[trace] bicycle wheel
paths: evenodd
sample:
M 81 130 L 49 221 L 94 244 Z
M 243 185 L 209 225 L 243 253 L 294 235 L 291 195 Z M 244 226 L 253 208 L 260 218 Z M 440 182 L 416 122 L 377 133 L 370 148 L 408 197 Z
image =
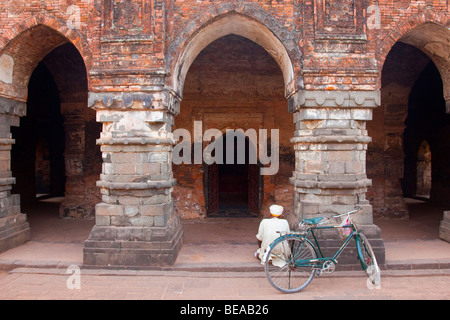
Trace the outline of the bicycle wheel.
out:
M 368 240 L 364 234 L 359 234 L 357 240 L 359 244 L 358 253 L 362 268 L 367 274 L 371 283 L 376 286 L 379 286 L 381 281 L 380 276 L 380 270 L 373 250 Z
M 305 288 L 312 280 L 315 273 L 314 264 L 307 260 L 318 258 L 317 257 L 316 251 L 309 241 L 302 237 L 293 235 L 286 235 L 275 240 L 268 249 L 269 250 L 266 254 L 265 269 L 266 277 L 273 287 L 284 293 L 293 293 L 298 292 Z

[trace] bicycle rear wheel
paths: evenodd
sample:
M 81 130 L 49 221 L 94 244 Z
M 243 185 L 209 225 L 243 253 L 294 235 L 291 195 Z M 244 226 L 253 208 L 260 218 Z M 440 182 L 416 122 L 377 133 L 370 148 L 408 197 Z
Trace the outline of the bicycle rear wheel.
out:
M 265 268 L 266 277 L 273 287 L 284 293 L 293 293 L 298 292 L 305 288 L 313 279 L 315 272 L 313 263 L 308 260 L 317 258 L 316 251 L 309 241 L 302 237 L 294 235 L 286 235 L 275 240 L 268 249 L 269 250 L 266 255 Z
M 364 234 L 359 234 L 357 238 L 358 244 L 359 250 L 358 248 L 358 253 L 362 268 L 367 274 L 371 283 L 376 286 L 379 286 L 381 281 L 380 274 L 380 270 L 373 250 L 368 240 Z

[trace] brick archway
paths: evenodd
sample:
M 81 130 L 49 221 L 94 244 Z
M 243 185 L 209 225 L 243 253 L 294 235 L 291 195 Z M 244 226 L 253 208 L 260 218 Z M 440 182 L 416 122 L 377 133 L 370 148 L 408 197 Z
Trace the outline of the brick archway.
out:
M 7 62 L 7 68 L 2 70 L 2 75 L 0 79 L 0 100 L 2 107 L 0 111 L 0 122 L 6 123 L 4 136 L 9 136 L 14 139 L 2 139 L 4 144 L 10 148 L 3 148 L 4 158 L 13 160 L 15 167 L 8 166 L 3 168 L 2 177 L 7 177 L 3 183 L 8 191 L 9 202 L 16 215 L 7 214 L 14 218 L 15 223 L 10 225 L 11 229 L 18 228 L 23 228 L 22 234 L 10 241 L 15 246 L 24 240 L 28 240 L 29 230 L 26 215 L 20 212 L 21 201 L 18 193 L 22 194 L 23 190 L 16 190 L 12 188 L 13 184 L 19 185 L 16 173 L 21 171 L 21 161 L 15 161 L 15 156 L 19 156 L 25 152 L 25 156 L 33 158 L 36 152 L 34 143 L 25 144 L 18 137 L 35 136 L 30 126 L 21 132 L 24 126 L 20 126 L 20 117 L 25 117 L 27 113 L 29 94 L 29 87 L 31 78 L 35 71 L 37 66 L 42 66 L 49 73 L 56 83 L 57 89 L 53 90 L 58 99 L 58 107 L 51 110 L 61 110 L 64 118 L 64 126 L 59 132 L 64 138 L 58 139 L 58 167 L 57 171 L 59 175 L 71 177 L 58 183 L 67 186 L 72 186 L 85 177 L 85 167 L 76 171 L 70 172 L 70 164 L 78 165 L 84 161 L 85 151 L 85 144 L 87 137 L 85 124 L 89 121 L 95 122 L 95 113 L 87 108 L 88 81 L 87 70 L 91 62 L 91 54 L 83 38 L 76 30 L 70 29 L 60 21 L 42 14 L 38 14 L 33 17 L 15 25 L 4 34 L 0 41 L 3 46 L 0 55 L 2 62 Z M 30 179 L 35 178 L 34 165 L 21 185 L 35 184 Z M 63 118 L 58 111 L 51 116 Z M 11 155 L 11 150 L 15 143 L 16 153 Z M 30 199 L 35 198 L 33 187 Z M 19 143 L 22 151 L 17 152 Z M 61 150 L 65 144 L 64 156 Z M 80 198 L 73 202 L 80 204 Z M 52 136 L 46 131 L 47 138 Z M 95 189 L 95 180 L 93 180 L 93 189 Z M 12 130 L 10 126 L 19 127 Z M 58 122 L 58 126 L 62 127 L 62 123 Z M 99 157 L 98 153 L 91 152 Z
M 201 52 L 212 43 L 231 36 L 237 36 L 252 42 L 262 48 L 275 61 L 275 65 L 279 67 L 282 77 L 282 83 L 284 99 L 288 101 L 300 90 L 304 89 L 301 73 L 303 57 L 294 34 L 283 26 L 271 15 L 257 7 L 246 4 L 234 5 L 213 5 L 211 10 L 206 10 L 202 15 L 195 19 L 179 33 L 179 36 L 172 41 L 168 49 L 166 66 L 170 71 L 166 81 L 167 86 L 177 101 L 177 115 L 179 111 L 179 104 L 184 96 L 184 83 L 189 70 L 194 61 Z M 266 186 L 270 185 L 269 189 L 275 189 L 273 177 L 267 176 L 263 179 Z M 289 141 L 287 148 L 292 149 Z M 285 183 L 289 184 L 288 178 Z M 274 196 L 271 192 L 270 197 Z
M 292 187 L 289 182 L 294 166 L 294 152 L 290 141 L 295 129 L 285 96 L 283 76 L 278 64 L 263 47 L 248 39 L 237 35 L 229 35 L 216 40 L 201 52 L 192 65 L 186 78 L 180 114 L 175 118 L 176 128 L 184 128 L 192 131 L 192 121 L 201 121 L 204 130 L 210 129 L 227 130 L 254 130 L 256 140 L 263 138 L 260 129 L 267 129 L 267 134 L 272 135 L 272 129 L 279 129 L 279 150 L 281 161 L 271 161 L 258 168 L 251 167 L 249 171 L 243 170 L 242 174 L 249 178 L 250 184 L 246 182 L 239 185 L 241 195 L 250 196 L 253 215 L 263 214 L 273 201 L 285 201 L 285 205 L 292 209 Z M 203 167 L 200 160 L 185 164 L 176 163 L 172 166 L 177 183 L 173 193 L 176 200 L 176 212 L 183 217 L 201 217 L 209 215 L 204 205 L 209 209 L 208 195 L 205 187 L 205 178 L 214 176 L 208 174 L 211 167 Z M 227 170 L 227 166 L 219 166 L 225 180 L 219 181 L 230 181 L 234 173 Z M 264 195 L 257 193 L 258 188 L 262 194 L 261 185 L 264 185 Z M 240 212 L 241 216 L 244 210 L 242 205 Z M 269 170 L 273 170 L 273 174 L 268 174 Z M 206 180 L 211 186 L 212 181 Z M 208 144 L 203 143 L 203 149 Z M 203 132 L 200 128 L 197 132 Z M 203 177 L 203 187 L 201 182 Z
M 92 62 L 92 55 L 89 48 L 83 36 L 73 29 L 69 29 L 66 25 L 59 20 L 42 14 L 38 14 L 29 19 L 25 20 L 11 28 L 0 39 L 0 45 L 3 49 L 0 58 L 6 59 L 10 60 L 14 71 L 11 75 L 10 81 L 4 81 L 0 82 L 0 96 L 9 97 L 21 101 L 26 101 L 28 80 L 38 62 L 54 49 L 66 43 L 73 44 L 81 56 L 83 60 L 86 70 L 90 70 Z
M 190 66 L 200 52 L 212 42 L 224 36 L 232 34 L 241 36 L 250 40 L 256 43 L 262 47 L 273 57 L 280 67 L 283 74 L 285 85 L 285 95 L 287 99 L 300 89 L 298 85 L 304 83 L 298 79 L 297 73 L 300 71 L 302 56 L 297 45 L 295 44 L 294 37 L 289 35 L 291 33 L 280 26 L 270 28 L 263 23 L 259 22 L 258 18 L 247 15 L 249 11 L 244 14 L 240 13 L 237 9 L 220 14 L 206 22 L 202 16 L 199 21 L 204 21 L 196 30 L 191 27 L 196 24 L 190 24 L 180 36 L 172 42 L 169 48 L 168 59 L 168 67 L 171 71 L 168 80 L 168 84 L 177 96 L 181 99 L 184 85 L 185 78 Z M 265 21 L 271 21 L 270 17 L 266 17 Z M 171 56 L 176 56 L 176 59 L 172 59 Z M 288 47 L 293 49 L 288 51 Z
M 447 112 L 450 112 L 450 57 L 447 55 L 450 49 L 448 44 L 450 37 L 450 32 L 446 26 L 449 24 L 448 15 L 431 11 L 427 11 L 422 13 L 410 16 L 399 23 L 379 44 L 376 51 L 376 58 L 379 70 L 378 85 L 381 88 L 381 75 L 384 64 L 389 53 L 394 45 L 398 42 L 406 43 L 415 47 L 424 53 L 434 62 L 440 73 L 443 81 L 444 96 L 447 102 Z
M 381 103 L 382 107 L 374 111 L 374 121 L 367 126 L 373 140 L 368 153 L 368 170 L 375 179 L 369 197 L 376 203 L 375 207 L 376 216 L 399 216 L 408 217 L 408 209 L 403 200 L 404 196 L 411 195 L 411 190 L 415 189 L 412 174 L 406 174 L 414 169 L 416 164 L 416 153 L 411 151 L 409 157 L 415 160 L 407 159 L 406 150 L 410 148 L 411 141 L 407 139 L 405 128 L 408 115 L 410 115 L 411 99 L 414 84 L 429 63 L 435 65 L 442 81 L 442 93 L 447 105 L 447 114 L 449 110 L 449 79 L 450 61 L 448 55 L 450 34 L 449 30 L 445 27 L 448 23 L 448 16 L 430 11 L 426 11 L 408 17 L 401 21 L 381 42 L 377 49 L 376 54 L 379 70 L 379 87 L 381 91 Z M 377 167 L 390 163 L 382 169 Z M 386 174 L 378 174 L 382 170 Z

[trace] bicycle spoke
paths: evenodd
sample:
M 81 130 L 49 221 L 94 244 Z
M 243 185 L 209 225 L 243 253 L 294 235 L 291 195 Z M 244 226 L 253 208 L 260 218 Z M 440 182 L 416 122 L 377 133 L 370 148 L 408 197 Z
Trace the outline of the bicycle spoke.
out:
M 316 257 L 314 248 L 302 238 L 297 236 L 288 236 L 279 240 L 272 245 L 268 253 L 267 260 L 265 263 L 266 274 L 269 281 L 274 287 L 281 291 L 286 293 L 297 292 L 301 290 L 308 285 L 314 275 L 314 268 L 312 265 L 306 266 L 297 266 L 298 260 L 302 260 L 307 261 Z

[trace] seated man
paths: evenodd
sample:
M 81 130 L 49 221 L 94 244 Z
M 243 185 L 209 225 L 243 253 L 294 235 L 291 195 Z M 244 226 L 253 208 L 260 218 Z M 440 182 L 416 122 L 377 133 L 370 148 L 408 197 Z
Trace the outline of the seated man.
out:
M 265 251 L 272 242 L 280 236 L 280 232 L 290 232 L 289 225 L 286 219 L 281 219 L 279 218 L 283 212 L 283 207 L 278 205 L 273 205 L 270 207 L 270 211 L 272 218 L 263 219 L 260 223 L 258 233 L 256 236 L 259 241 L 260 247 L 255 253 L 255 257 L 259 258 L 261 260 L 261 264 L 265 264 L 262 260 L 264 256 Z

